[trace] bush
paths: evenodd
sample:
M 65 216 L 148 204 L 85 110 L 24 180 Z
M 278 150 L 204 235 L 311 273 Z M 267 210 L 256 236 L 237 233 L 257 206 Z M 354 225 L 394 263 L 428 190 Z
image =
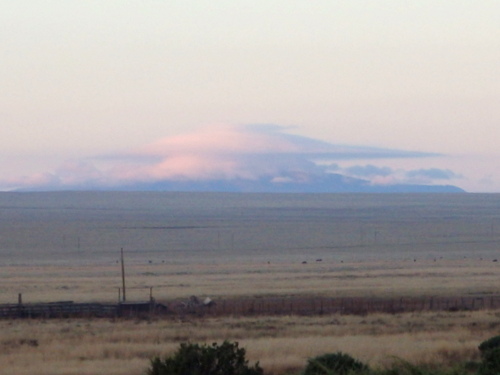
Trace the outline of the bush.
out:
M 481 356 L 484 358 L 487 352 L 496 348 L 500 348 L 500 336 L 494 336 L 487 340 L 482 342 L 478 347 L 481 353 Z
M 479 375 L 496 375 L 500 374 L 500 347 L 495 347 L 495 348 L 484 351 L 484 355 L 482 351 L 483 360 L 479 368 Z
M 304 375 L 344 375 L 364 372 L 368 370 L 367 366 L 361 362 L 351 357 L 350 355 L 339 352 L 336 353 L 326 354 L 308 360 L 308 363 L 304 371 Z
M 211 346 L 206 344 L 202 345 L 187 343 L 182 343 L 174 355 L 163 360 L 157 357 L 151 360 L 151 366 L 147 373 L 149 375 L 262 375 L 263 371 L 259 366 L 258 362 L 252 367 L 248 367 L 248 362 L 245 358 L 245 349 L 239 348 L 237 342 L 233 343 L 225 341 L 220 345 L 214 342 Z
M 469 375 L 476 374 L 475 369 L 468 370 L 465 366 L 460 364 L 452 368 L 448 368 L 429 364 L 425 365 L 416 365 L 404 360 L 396 358 L 396 361 L 393 362 L 390 367 L 371 372 L 370 375 Z

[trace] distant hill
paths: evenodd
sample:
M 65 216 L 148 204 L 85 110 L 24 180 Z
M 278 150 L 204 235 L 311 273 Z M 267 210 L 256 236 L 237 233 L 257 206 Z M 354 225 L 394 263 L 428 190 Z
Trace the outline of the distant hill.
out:
M 434 193 L 438 192 L 447 193 L 455 193 L 466 192 L 462 189 L 452 185 L 429 185 L 407 184 L 385 185 L 372 185 L 366 180 L 344 176 L 339 174 L 330 174 L 319 176 L 315 179 L 298 182 L 294 179 L 289 181 L 275 181 L 263 178 L 256 180 L 239 179 L 225 180 L 181 181 L 165 180 L 152 183 L 138 183 L 107 188 L 99 188 L 93 189 L 88 187 L 75 190 L 103 190 L 136 191 L 174 191 L 197 192 L 242 192 L 263 193 L 267 192 L 284 193 Z

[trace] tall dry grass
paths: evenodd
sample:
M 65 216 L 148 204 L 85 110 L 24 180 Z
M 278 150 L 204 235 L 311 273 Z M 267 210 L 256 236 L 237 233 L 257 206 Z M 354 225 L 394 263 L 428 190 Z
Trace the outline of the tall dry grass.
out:
M 5 375 L 26 375 L 30 374 L 51 375 L 133 375 L 143 374 L 153 356 L 171 354 L 181 342 L 220 342 L 224 340 L 238 341 L 245 348 L 251 361 L 259 361 L 268 374 L 298 373 L 305 365 L 307 358 L 329 352 L 343 351 L 375 366 L 385 363 L 395 356 L 417 363 L 422 362 L 442 361 L 451 363 L 457 360 L 475 359 L 478 355 L 477 344 L 494 334 L 499 325 L 500 315 L 493 311 L 429 313 L 391 315 L 377 314 L 367 316 L 279 317 L 234 317 L 184 320 L 164 319 L 151 321 L 141 320 L 32 320 L 0 321 L 0 367 Z

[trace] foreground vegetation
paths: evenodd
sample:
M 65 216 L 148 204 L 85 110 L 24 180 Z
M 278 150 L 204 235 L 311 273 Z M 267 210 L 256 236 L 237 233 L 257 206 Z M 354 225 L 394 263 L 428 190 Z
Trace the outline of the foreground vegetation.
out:
M 481 354 L 481 361 L 477 362 L 469 361 L 457 363 L 451 367 L 438 364 L 428 365 L 414 365 L 406 361 L 397 359 L 385 368 L 374 369 L 347 354 L 341 352 L 324 354 L 308 360 L 302 375 L 473 375 L 498 375 L 500 371 L 500 336 L 496 336 L 479 344 L 479 350 Z M 245 356 L 245 349 L 239 348 L 237 342 L 233 343 L 225 341 L 220 345 L 216 343 L 209 345 L 182 343 L 176 353 L 162 360 L 158 356 L 151 361 L 151 365 L 147 372 L 148 375 L 263 375 L 264 373 L 258 362 L 251 366 Z
M 182 319 L 134 320 L 81 319 L 61 320 L 30 320 L 0 321 L 0 368 L 3 375 L 143 375 L 151 358 L 171 356 L 183 342 L 204 343 L 235 341 L 245 348 L 248 359 L 253 363 L 258 361 L 267 375 L 300 374 L 308 359 L 327 353 L 344 352 L 367 364 L 374 369 L 387 367 L 395 357 L 419 366 L 432 366 L 437 363 L 449 369 L 459 363 L 481 361 L 478 345 L 496 332 L 500 326 L 500 311 L 459 311 L 394 314 L 376 314 L 364 316 L 339 315 L 317 316 L 273 316 L 202 318 L 186 317 Z

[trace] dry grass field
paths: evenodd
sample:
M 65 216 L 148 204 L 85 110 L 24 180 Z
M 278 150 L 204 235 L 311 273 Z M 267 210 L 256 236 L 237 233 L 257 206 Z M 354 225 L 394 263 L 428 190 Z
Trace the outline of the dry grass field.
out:
M 157 301 L 187 298 L 192 295 L 217 299 L 232 297 L 279 296 L 376 297 L 390 298 L 420 296 L 486 296 L 499 293 L 498 282 L 500 275 L 500 263 L 489 260 L 472 259 L 442 260 L 352 262 L 336 263 L 327 261 L 302 263 L 252 263 L 190 264 L 184 266 L 164 264 L 134 264 L 126 266 L 127 297 L 131 300 L 148 300 L 151 287 Z M 18 293 L 22 293 L 24 302 L 42 302 L 68 300 L 80 302 L 113 302 L 118 300 L 118 290 L 121 286 L 121 272 L 119 263 L 103 266 L 90 265 L 68 266 L 1 266 L 0 279 L 0 303 L 17 303 Z
M 200 317 L 188 315 L 146 319 L 0 320 L 0 367 L 5 375 L 37 374 L 42 375 L 142 375 L 153 356 L 171 354 L 181 342 L 219 342 L 234 339 L 247 349 L 249 360 L 259 360 L 266 373 L 278 375 L 299 373 L 309 357 L 340 350 L 375 366 L 387 363 L 394 356 L 417 362 L 441 361 L 451 363 L 459 359 L 477 359 L 477 347 L 480 342 L 496 334 L 500 326 L 500 311 L 427 312 L 396 314 L 372 314 L 365 316 L 335 315 L 319 316 L 256 316 Z M 185 299 L 192 294 L 202 297 L 209 296 L 216 300 L 227 298 L 270 296 L 333 296 L 386 297 L 432 295 L 488 295 L 494 293 L 498 270 L 497 262 L 464 259 L 420 262 L 406 261 L 386 263 L 381 262 L 328 264 L 323 261 L 304 264 L 250 264 L 192 265 L 180 273 L 178 267 L 165 264 L 129 265 L 126 269 L 129 300 L 146 300 L 151 286 L 158 301 Z M 3 302 L 16 302 L 17 292 L 22 292 L 24 302 L 67 300 L 83 301 L 88 300 L 112 301 L 118 298 L 117 289 L 121 284 L 119 264 L 104 267 L 86 266 L 4 267 L 0 277 Z
M 144 373 L 152 356 L 171 354 L 181 342 L 220 342 L 224 340 L 235 340 L 247 349 L 248 358 L 253 362 L 259 360 L 267 374 L 287 374 L 298 373 L 305 365 L 307 358 L 328 352 L 344 351 L 374 366 L 385 364 L 396 356 L 417 363 L 438 361 L 452 364 L 458 360 L 477 359 L 479 343 L 497 332 L 500 322 L 500 314 L 493 311 L 402 314 L 390 315 L 301 317 L 296 316 L 274 317 L 235 317 L 200 319 L 121 320 L 113 321 L 104 319 L 74 320 L 34 320 L 0 321 L 0 366 L 3 375 L 136 375 Z
M 25 303 L 58 301 L 93 302 L 116 302 L 121 284 L 119 249 L 125 248 L 127 301 L 148 300 L 151 287 L 157 301 L 186 300 L 190 295 L 217 300 L 276 296 L 285 298 L 306 296 L 388 298 L 430 296 L 490 296 L 499 294 L 500 258 L 500 199 L 495 195 L 268 195 L 116 193 L 42 193 L 38 194 L 0 194 L 0 303 L 17 303 L 20 292 Z M 415 362 L 441 361 L 450 363 L 478 357 L 477 344 L 499 332 L 500 311 L 429 312 L 392 314 L 301 316 L 235 316 L 215 317 L 173 316 L 144 320 L 132 319 L 0 320 L 0 373 L 7 375 L 143 375 L 152 356 L 172 353 L 182 341 L 201 342 L 236 340 L 248 351 L 250 361 L 259 360 L 267 374 L 297 374 L 305 366 L 307 358 L 329 352 L 343 351 L 372 365 L 382 365 L 395 356 Z

